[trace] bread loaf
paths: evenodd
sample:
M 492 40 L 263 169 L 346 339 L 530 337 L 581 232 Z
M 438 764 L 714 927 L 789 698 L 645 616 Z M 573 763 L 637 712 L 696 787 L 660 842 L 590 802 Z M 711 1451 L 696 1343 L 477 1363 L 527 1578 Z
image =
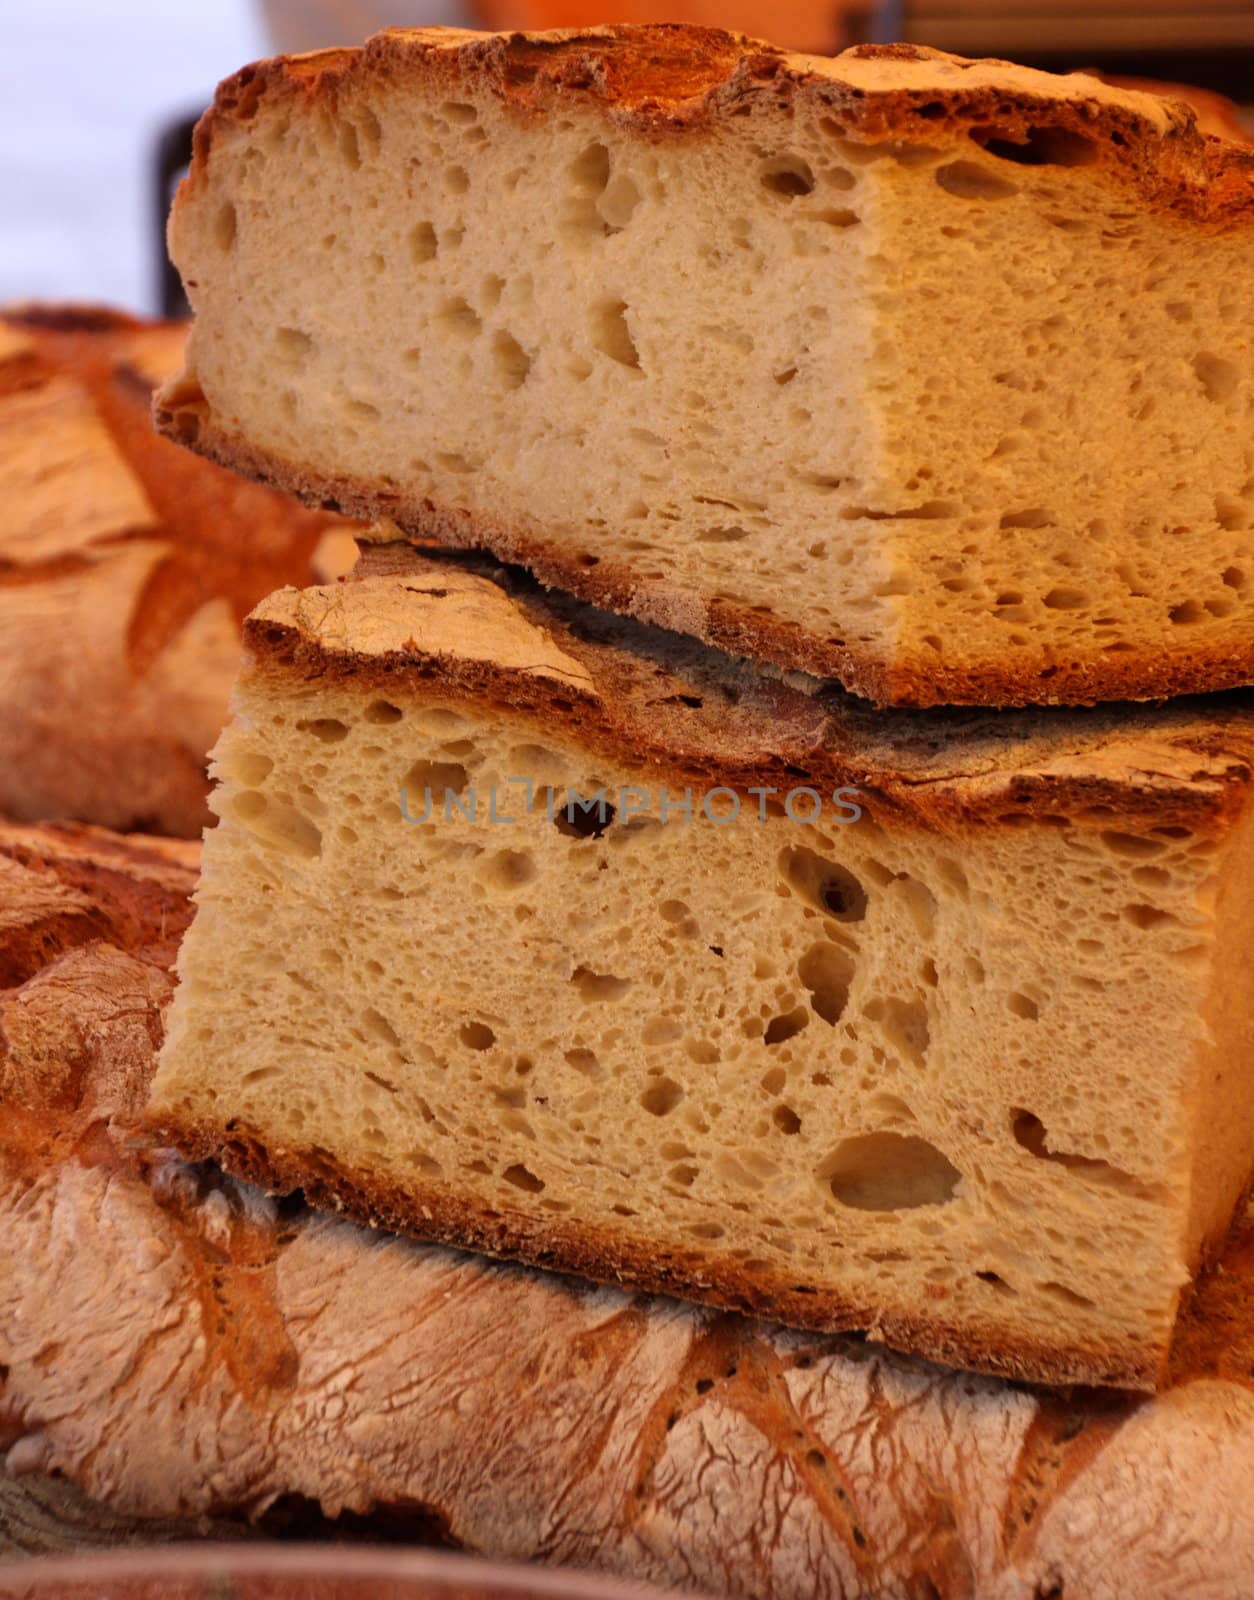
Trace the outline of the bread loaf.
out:
M 1247 315 L 1254 269 L 1254 151 L 1199 135 L 1185 106 L 1101 84 L 907 46 L 859 47 L 833 60 L 797 56 L 707 29 L 619 27 L 576 34 L 476 35 L 432 29 L 382 33 L 365 47 L 253 65 L 221 86 L 172 216 L 170 242 L 196 313 L 186 371 L 158 396 L 159 425 L 203 453 L 300 493 L 527 564 L 547 583 L 728 648 L 827 676 L 883 703 L 1083 702 L 1232 686 L 1254 681 L 1254 352 Z
M 760 676 L 693 642 L 397 545 L 357 582 L 270 597 L 246 624 L 250 660 L 215 758 L 217 814 L 153 1103 L 154 1121 L 184 1152 L 396 1229 L 822 1328 L 867 1328 L 894 1346 L 1013 1376 L 1152 1387 L 1160 1377 L 1180 1294 L 1198 1262 L 1221 1241 L 1254 1159 L 1251 986 L 1254 708 L 1242 697 L 1131 711 L 889 715 Z
M 41 1505 L 56 1473 L 107 1504 L 94 1520 L 77 1504 L 79 1524 L 134 1540 L 189 1533 L 187 1518 L 243 1516 L 272 1531 L 312 1502 L 358 1531 L 589 1568 L 750 1600 L 866 1600 L 1081 1597 L 1085 1600 L 1224 1600 L 1254 1592 L 1254 1233 L 1246 1227 L 1182 1316 L 1167 1393 L 1154 1399 L 1034 1390 L 940 1370 L 847 1337 L 808 1335 L 376 1235 L 140 1146 L 132 1111 L 143 1099 L 168 986 L 168 937 L 185 921 L 195 850 L 157 857 L 152 845 L 34 829 L 0 831 L 0 852 L 23 870 L 0 881 L 6 941 L 29 949 L 23 980 L 0 997 L 0 1449 L 7 1450 L 9 1491 L 25 1483 Z M 98 914 L 95 943 L 44 942 L 49 896 L 77 894 Z M 0 1523 L 0 1543 L 39 1527 L 34 1518 Z
M 254 603 L 277 584 L 325 580 L 352 562 L 353 543 L 341 518 L 307 511 L 182 452 L 153 434 L 150 390 L 181 363 L 185 325 L 147 322 L 91 307 L 29 306 L 0 312 L 0 813 L 20 818 L 69 817 L 190 835 L 205 825 L 205 753 L 221 725 L 239 653 L 239 621 Z

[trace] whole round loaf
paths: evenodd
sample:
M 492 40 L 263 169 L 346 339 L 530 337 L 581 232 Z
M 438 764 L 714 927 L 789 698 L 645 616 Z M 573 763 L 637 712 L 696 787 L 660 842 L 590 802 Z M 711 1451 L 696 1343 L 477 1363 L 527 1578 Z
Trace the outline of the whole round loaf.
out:
M 154 434 L 150 413 L 152 388 L 180 366 L 185 331 L 181 323 L 144 321 L 112 311 L 72 306 L 30 306 L 0 311 L 0 812 L 22 820 L 61 817 L 180 835 L 196 834 L 207 820 L 205 754 L 222 724 L 239 652 L 239 622 L 275 586 L 335 575 L 351 562 L 354 548 L 345 520 L 297 504 L 180 450 Z

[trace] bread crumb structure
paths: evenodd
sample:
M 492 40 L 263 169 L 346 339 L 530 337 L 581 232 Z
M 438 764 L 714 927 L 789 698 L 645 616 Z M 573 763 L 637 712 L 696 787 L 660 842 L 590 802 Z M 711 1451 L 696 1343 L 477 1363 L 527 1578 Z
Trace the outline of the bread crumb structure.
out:
M 623 28 L 526 38 L 415 30 L 382 34 L 364 48 L 250 67 L 221 88 L 172 219 L 171 244 L 197 314 L 185 373 L 161 397 L 161 426 L 201 451 L 306 495 L 462 545 L 483 546 L 588 599 L 780 664 L 832 676 L 881 703 L 1079 703 L 1235 686 L 1254 678 L 1254 355 L 1247 316 L 1254 259 L 1254 151 L 1199 135 L 1184 105 L 1098 83 L 916 49 L 858 49 L 832 60 L 793 56 L 709 30 Z
M 149 1115 L 184 1151 L 391 1228 L 822 1328 L 862 1328 L 898 1347 L 1016 1376 L 1152 1387 L 1161 1374 L 1182 1289 L 1223 1236 L 1254 1161 L 1250 1072 L 1254 709 L 1246 696 L 1138 710 L 877 714 L 810 681 L 781 682 L 687 640 L 540 591 L 517 574 L 396 546 L 375 550 L 363 576 L 334 588 L 279 592 L 252 614 L 233 720 L 216 749 L 216 813 Z

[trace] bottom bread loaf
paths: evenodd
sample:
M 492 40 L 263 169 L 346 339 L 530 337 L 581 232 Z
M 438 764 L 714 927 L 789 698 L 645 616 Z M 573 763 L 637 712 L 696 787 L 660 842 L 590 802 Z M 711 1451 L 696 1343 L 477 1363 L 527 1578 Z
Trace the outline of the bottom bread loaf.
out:
M 1034 1600 L 1184 1600 L 1254 1593 L 1254 1226 L 1237 1231 L 1220 1270 L 1206 1279 L 1178 1328 L 1170 1389 L 1154 1398 L 1035 1389 L 943 1370 L 847 1337 L 798 1334 L 734 1316 L 601 1288 L 373 1233 L 145 1147 L 135 1138 L 194 877 L 196 848 L 81 829 L 0 828 L 0 1438 L 11 1474 L 61 1474 L 118 1513 L 155 1519 L 211 1514 L 256 1517 L 283 1498 L 306 1497 L 330 1514 L 397 1512 L 440 1542 L 486 1553 L 590 1567 L 726 1596 Z

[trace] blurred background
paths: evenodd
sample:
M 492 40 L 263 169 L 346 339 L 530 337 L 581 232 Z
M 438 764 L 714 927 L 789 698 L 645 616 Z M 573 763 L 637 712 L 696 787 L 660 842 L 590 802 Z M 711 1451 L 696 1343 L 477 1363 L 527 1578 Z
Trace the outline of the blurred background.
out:
M 0 190 L 7 210 L 0 259 L 0 303 L 30 298 L 102 301 L 149 313 L 179 309 L 178 287 L 164 268 L 160 223 L 186 154 L 192 121 L 220 78 L 249 60 L 272 52 L 358 42 L 375 28 L 409 22 L 502 27 L 582 26 L 597 20 L 693 20 L 742 29 L 794 48 L 829 51 L 860 40 L 911 39 L 970 55 L 999 55 L 1054 69 L 1097 68 L 1109 74 L 1186 82 L 1226 94 L 1244 106 L 1254 100 L 1254 0 L 770 0 L 483 0 L 120 0 L 7 0 L 0 68 Z

